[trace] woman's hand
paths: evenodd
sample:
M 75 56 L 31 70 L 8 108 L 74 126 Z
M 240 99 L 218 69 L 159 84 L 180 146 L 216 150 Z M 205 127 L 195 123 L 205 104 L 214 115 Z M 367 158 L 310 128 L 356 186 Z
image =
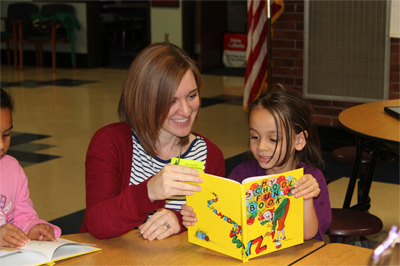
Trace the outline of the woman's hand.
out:
M 193 208 L 185 204 L 186 205 L 182 205 L 181 213 L 182 217 L 182 223 L 185 227 L 192 226 L 197 222 L 196 214 L 193 210 Z
M 57 241 L 55 237 L 54 236 L 54 231 L 52 227 L 50 225 L 46 224 L 35 224 L 30 230 L 28 234 L 28 235 L 32 240 L 45 241 L 52 241 L 56 242 Z
M 28 236 L 20 229 L 16 226 L 13 225 L 9 223 L 6 224 L 0 227 L 0 243 L 1 247 L 5 247 L 18 248 L 25 246 L 30 240 Z
M 292 190 L 292 194 L 297 198 L 303 196 L 304 201 L 305 200 L 310 199 L 316 197 L 320 194 L 320 190 L 319 185 L 316 180 L 312 175 L 308 174 L 301 176 L 301 178 L 294 184 L 295 189 Z
M 165 165 L 164 168 L 149 180 L 147 185 L 148 187 L 148 195 L 151 201 L 153 202 L 157 200 L 163 200 L 175 195 L 193 195 L 193 193 L 197 191 L 201 191 L 201 187 L 191 184 L 185 182 L 203 183 L 203 179 L 199 176 L 199 172 L 196 170 L 185 166 L 175 165 Z
M 180 227 L 178 219 L 173 211 L 162 208 L 155 213 L 143 224 L 138 227 L 144 239 L 152 240 L 156 239 L 160 240 L 168 237 L 175 234 L 179 233 L 181 228 Z

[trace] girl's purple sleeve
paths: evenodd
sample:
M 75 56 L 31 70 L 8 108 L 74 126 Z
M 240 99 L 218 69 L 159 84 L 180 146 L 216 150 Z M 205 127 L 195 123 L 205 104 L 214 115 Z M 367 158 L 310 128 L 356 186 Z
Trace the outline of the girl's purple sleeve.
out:
M 324 236 L 330 226 L 332 219 L 332 214 L 328 190 L 325 178 L 320 170 L 317 170 L 315 174 L 312 174 L 319 184 L 320 190 L 320 195 L 313 200 L 315 209 L 317 216 L 319 224 L 319 229 L 317 235 L 313 239 L 324 241 Z

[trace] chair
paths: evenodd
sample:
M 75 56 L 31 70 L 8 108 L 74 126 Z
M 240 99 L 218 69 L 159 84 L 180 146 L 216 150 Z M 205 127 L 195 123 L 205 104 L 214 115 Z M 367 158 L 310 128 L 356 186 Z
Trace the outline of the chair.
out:
M 362 237 L 380 232 L 383 228 L 383 224 L 380 218 L 367 212 L 362 211 L 353 209 L 342 209 L 332 208 L 332 222 L 329 229 L 326 233 L 329 237 L 331 243 L 342 243 L 349 244 L 352 237 Z
M 4 21 L 4 25 L 5 31 L 1 31 L 1 43 L 6 43 L 7 58 L 7 62 L 10 66 L 11 62 L 10 47 L 10 42 L 14 43 L 13 44 L 14 54 L 14 68 L 17 69 L 18 67 L 18 50 L 17 46 L 18 38 L 18 22 L 25 20 L 30 20 L 31 14 L 36 14 L 39 12 L 39 8 L 37 5 L 30 3 L 13 3 L 8 5 L 7 12 L 7 18 L 2 17 L 1 19 Z M 27 23 L 26 28 L 30 26 Z
M 35 45 L 36 51 L 36 60 L 38 66 L 43 66 L 43 45 L 48 44 L 52 44 L 52 69 L 54 73 L 56 70 L 56 43 L 71 43 L 71 50 L 72 64 L 73 68 L 76 68 L 75 56 L 74 51 L 74 42 L 73 38 L 69 39 L 67 30 L 71 30 L 72 36 L 75 27 L 70 28 L 64 27 L 64 24 L 58 19 L 66 17 L 63 22 L 70 22 L 72 21 L 71 17 L 61 16 L 63 14 L 74 14 L 76 9 L 72 6 L 67 4 L 48 4 L 42 6 L 39 19 L 41 19 L 45 22 L 50 22 L 51 28 L 51 33 L 44 35 L 32 34 L 28 36 L 24 34 L 22 25 L 19 27 L 20 45 L 20 69 L 23 70 L 23 44 L 26 43 Z M 64 30 L 58 30 L 60 29 L 66 29 Z
M 364 150 L 362 156 L 360 168 L 358 173 L 360 180 L 358 186 L 358 201 L 359 205 L 358 210 L 368 210 L 370 206 L 369 202 L 370 202 L 368 195 L 366 195 L 366 199 L 365 202 L 362 202 L 363 194 L 367 194 L 365 191 L 365 187 L 367 174 L 370 168 L 372 160 L 372 155 Z M 332 153 L 333 158 L 339 161 L 354 164 L 356 156 L 356 146 L 345 146 L 347 147 L 336 148 Z M 378 163 L 390 162 L 394 160 L 394 157 L 389 154 L 379 157 Z
M 343 208 L 344 209 L 336 208 L 332 208 L 332 220 L 329 230 L 324 234 L 328 235 L 331 243 L 342 243 L 349 244 L 352 237 L 363 237 L 380 232 L 382 230 L 383 226 L 381 219 L 376 216 L 365 211 L 355 209 Z M 355 146 L 340 148 L 333 151 L 333 157 L 340 161 L 351 162 L 355 160 Z M 370 163 L 371 159 L 369 153 L 363 152 L 362 164 Z M 368 169 L 368 165 L 363 165 L 361 168 L 361 174 L 366 175 Z M 329 185 L 329 178 L 325 178 L 328 185 Z

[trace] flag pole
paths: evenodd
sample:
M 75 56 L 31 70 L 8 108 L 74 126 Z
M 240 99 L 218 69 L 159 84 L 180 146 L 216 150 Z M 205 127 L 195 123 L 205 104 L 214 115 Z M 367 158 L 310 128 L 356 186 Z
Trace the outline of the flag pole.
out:
M 271 13 L 270 8 L 271 10 L 271 5 L 270 0 L 267 0 L 267 29 L 268 27 L 267 34 L 267 52 L 268 70 L 267 68 L 268 74 L 268 78 L 267 85 L 268 85 L 267 89 L 270 90 L 272 85 L 272 65 L 271 61 L 272 56 L 271 47 L 271 31 L 272 33 L 271 26 Z

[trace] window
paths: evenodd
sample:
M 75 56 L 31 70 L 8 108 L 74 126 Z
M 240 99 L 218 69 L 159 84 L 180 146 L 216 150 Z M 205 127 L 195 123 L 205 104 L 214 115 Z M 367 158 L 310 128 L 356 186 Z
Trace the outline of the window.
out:
M 313 99 L 359 102 L 369 102 L 388 99 L 389 69 L 389 59 L 390 39 L 388 35 L 389 29 L 390 2 L 379 0 L 375 1 L 367 0 L 355 0 L 337 1 L 305 0 L 304 47 L 304 93 L 306 97 Z

